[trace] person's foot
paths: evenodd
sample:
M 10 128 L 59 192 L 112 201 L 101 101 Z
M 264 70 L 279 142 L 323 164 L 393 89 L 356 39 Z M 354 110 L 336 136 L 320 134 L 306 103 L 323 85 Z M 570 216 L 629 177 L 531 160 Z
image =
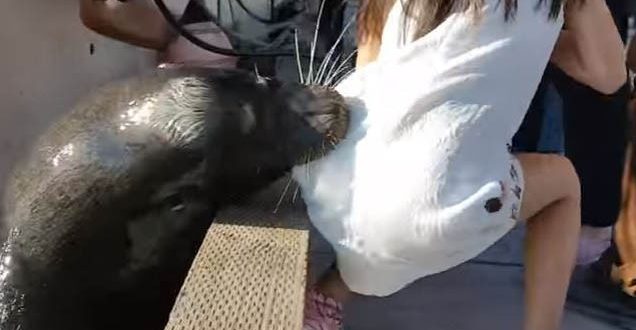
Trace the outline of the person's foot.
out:
M 307 292 L 305 300 L 305 312 L 303 326 L 303 330 L 340 330 L 342 326 L 342 305 L 335 300 L 326 296 L 319 292 L 314 287 Z
M 603 253 L 605 251 L 610 247 L 612 236 L 612 227 L 607 227 L 599 228 L 587 226 L 581 226 L 581 231 L 577 256 L 577 265 L 588 265 L 598 260 Z

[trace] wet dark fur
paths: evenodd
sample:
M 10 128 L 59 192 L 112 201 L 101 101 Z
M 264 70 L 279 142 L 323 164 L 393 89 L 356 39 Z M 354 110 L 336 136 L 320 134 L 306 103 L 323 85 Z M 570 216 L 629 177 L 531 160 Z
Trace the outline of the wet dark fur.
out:
M 348 118 L 340 97 L 333 92 L 266 80 L 238 71 L 205 69 L 164 71 L 108 85 L 87 98 L 43 135 L 26 160 L 18 166 L 5 195 L 4 224 L 9 231 L 0 257 L 0 330 L 126 330 L 159 330 L 163 328 L 181 284 L 215 214 L 233 195 L 253 192 L 280 177 L 294 165 L 308 160 L 307 155 L 318 155 L 344 135 Z

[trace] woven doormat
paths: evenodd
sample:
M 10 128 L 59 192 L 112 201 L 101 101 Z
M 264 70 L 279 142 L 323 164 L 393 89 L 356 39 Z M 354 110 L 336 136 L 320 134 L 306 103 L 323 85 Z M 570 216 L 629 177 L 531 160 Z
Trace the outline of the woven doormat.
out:
M 309 238 L 308 223 L 303 202 L 298 198 L 294 203 L 295 184 L 288 185 L 291 181 L 287 178 L 249 199 L 238 201 L 236 205 L 220 213 L 208 233 L 192 266 L 171 314 L 166 330 L 300 330 L 302 325 Z M 278 201 L 286 189 L 285 197 L 277 208 Z

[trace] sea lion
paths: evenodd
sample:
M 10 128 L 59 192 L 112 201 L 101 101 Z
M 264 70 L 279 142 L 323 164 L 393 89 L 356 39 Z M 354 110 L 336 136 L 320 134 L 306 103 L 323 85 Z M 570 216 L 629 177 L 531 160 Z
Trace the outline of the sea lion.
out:
M 232 195 L 253 192 L 282 176 L 293 166 L 315 158 L 343 138 L 348 126 L 348 113 L 339 94 L 326 88 L 286 83 L 260 77 L 241 71 L 216 69 L 157 70 L 151 74 L 114 83 L 99 89 L 53 126 L 39 139 L 29 156 L 16 170 L 8 187 L 5 200 L 5 223 L 8 233 L 0 255 L 0 330 L 23 330 L 142 330 L 163 329 L 175 298 L 217 209 L 228 203 Z

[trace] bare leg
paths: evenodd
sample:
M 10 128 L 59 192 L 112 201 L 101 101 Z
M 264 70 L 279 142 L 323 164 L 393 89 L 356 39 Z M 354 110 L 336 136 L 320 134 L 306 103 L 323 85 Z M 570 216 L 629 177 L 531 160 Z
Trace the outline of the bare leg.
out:
M 527 220 L 527 232 L 525 250 L 525 330 L 554 330 L 559 329 L 570 278 L 576 256 L 580 227 L 580 190 L 577 176 L 568 160 L 558 155 L 520 154 L 518 156 L 523 168 L 525 180 L 525 191 L 522 206 L 522 217 Z
M 353 295 L 341 278 L 339 272 L 335 269 L 330 269 L 316 284 L 316 290 L 329 297 L 332 298 L 341 303 L 346 303 Z

